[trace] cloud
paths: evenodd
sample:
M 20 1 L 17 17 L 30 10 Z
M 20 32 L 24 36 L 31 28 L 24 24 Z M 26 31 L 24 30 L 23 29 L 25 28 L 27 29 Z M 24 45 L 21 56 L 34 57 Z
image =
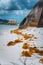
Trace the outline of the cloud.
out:
M 9 21 L 9 19 L 13 20 L 13 19 L 20 22 L 21 21 L 29 14 L 30 10 L 17 10 L 9 11 L 1 10 L 0 13 L 0 19 L 8 19 Z
M 39 0 L 34 1 L 36 0 L 0 0 L 0 11 L 1 9 L 8 10 L 22 10 L 31 9 L 36 1 L 37 1 Z M 32 4 L 31 5 L 31 3 L 32 3 Z
M 29 3 L 32 1 L 28 0 L 26 1 Z
M 21 8 L 17 1 L 15 2 L 17 3 L 15 3 L 20 10 Z
M 29 10 L 17 10 L 13 12 L 17 14 L 15 15 L 26 15 L 31 11 Z
M 18 16 L 19 15 L 26 15 L 31 11 L 29 10 L 14 10 L 10 11 L 6 10 L 0 10 L 0 15 L 5 15 L 12 14 L 13 15 L 14 14 Z
M 0 0 L 0 9 L 8 9 L 10 5 L 10 0 Z
M 3 10 L 0 10 L 0 16 L 3 15 L 10 13 L 8 12 L 10 11 L 5 10 L 7 11 Z

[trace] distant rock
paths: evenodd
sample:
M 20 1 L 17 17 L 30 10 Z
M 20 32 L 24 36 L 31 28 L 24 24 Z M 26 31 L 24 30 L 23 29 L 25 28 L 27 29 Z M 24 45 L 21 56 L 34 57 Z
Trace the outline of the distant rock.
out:
M 17 25 L 19 23 L 13 20 L 8 20 L 0 19 L 0 24 L 12 25 Z
M 34 6 L 29 14 L 25 17 L 21 23 L 20 22 L 19 29 L 21 29 L 26 28 L 30 26 L 31 27 L 43 27 L 43 0 L 39 0 Z
M 13 25 L 17 25 L 19 23 L 13 20 L 9 20 L 7 24 Z

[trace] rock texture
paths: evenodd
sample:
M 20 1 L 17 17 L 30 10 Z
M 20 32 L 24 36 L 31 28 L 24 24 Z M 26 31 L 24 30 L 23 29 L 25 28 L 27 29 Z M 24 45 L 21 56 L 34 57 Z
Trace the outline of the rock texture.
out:
M 31 11 L 28 15 L 28 16 L 24 18 L 24 19 L 20 24 L 19 28 L 25 28 L 29 26 L 34 26 L 39 27 L 43 27 L 43 0 L 39 0 L 35 5 Z
M 4 24 L 11 25 L 17 25 L 19 23 L 13 20 L 6 20 L 0 19 L 0 24 Z

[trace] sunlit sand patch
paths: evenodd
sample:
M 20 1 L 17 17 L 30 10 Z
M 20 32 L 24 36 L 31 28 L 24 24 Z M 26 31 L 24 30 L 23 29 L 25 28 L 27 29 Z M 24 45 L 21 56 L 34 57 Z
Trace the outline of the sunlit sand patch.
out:
M 25 40 L 30 39 L 28 40 L 33 41 L 33 39 L 37 39 L 37 37 L 33 34 L 27 34 L 29 33 L 23 34 L 23 31 L 25 30 L 19 29 L 14 29 L 16 30 L 11 30 L 11 33 L 15 33 L 15 34 L 23 36 Z
M 30 43 L 24 43 L 22 47 L 23 51 L 21 53 L 22 58 L 23 56 L 26 57 L 32 57 L 34 53 L 39 55 L 42 56 L 43 56 L 43 50 L 40 50 L 36 47 L 31 47 Z M 40 58 L 40 63 L 43 63 L 43 57 L 41 60 Z M 40 48 L 42 48 L 41 46 Z M 25 49 L 26 49 L 26 50 L 25 51 Z M 27 49 L 28 49 L 28 50 L 27 51 Z
M 35 53 L 35 50 L 31 47 L 29 46 L 31 45 L 25 44 L 24 44 L 22 48 L 24 49 L 28 49 L 28 51 L 24 51 L 26 50 L 22 51 L 21 55 L 22 53 L 22 56 L 30 57 L 34 54 L 32 53 Z
M 30 34 L 24 34 L 24 36 L 25 40 L 30 39 L 30 41 L 34 39 L 36 39 L 38 38 L 34 36 L 36 35 Z
M 12 41 L 11 41 L 6 45 L 9 46 L 14 46 L 16 43 Z
M 22 47 L 24 49 L 28 49 L 28 51 L 26 50 L 27 51 L 23 50 L 21 54 L 21 55 L 26 57 L 30 57 L 34 54 L 32 53 L 35 51 L 30 49 L 29 51 L 30 45 L 31 44 L 25 43 L 24 43 Z
M 8 46 L 13 46 L 17 44 L 19 44 L 23 41 L 20 39 L 18 39 L 14 41 L 10 41 L 7 45 Z
M 43 50 L 39 50 L 39 53 L 37 53 L 41 56 L 43 56 Z
M 20 29 L 17 29 L 9 31 L 12 33 L 19 34 L 23 35 L 21 31 L 20 33 Z
M 32 53 L 27 51 L 22 51 L 22 54 L 20 55 L 27 57 L 31 57 L 32 55 Z
M 34 49 L 35 53 L 36 53 L 41 56 L 43 56 L 43 50 L 40 50 L 36 47 L 30 47 L 29 51 L 30 50 L 33 51 Z
M 24 43 L 22 47 L 24 49 L 28 49 L 30 46 L 30 44 L 26 43 Z
M 33 38 L 29 35 L 27 34 L 24 35 L 25 40 L 29 38 Z
M 41 63 L 43 63 L 43 58 L 42 58 L 38 61 Z

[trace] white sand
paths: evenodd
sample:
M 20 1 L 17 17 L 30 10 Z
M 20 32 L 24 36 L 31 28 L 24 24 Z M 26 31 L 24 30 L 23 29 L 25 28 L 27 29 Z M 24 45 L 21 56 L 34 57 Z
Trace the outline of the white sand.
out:
M 32 40 L 34 41 L 24 40 L 22 37 L 23 40 L 23 43 L 19 44 L 16 45 L 11 47 L 7 47 L 6 44 L 11 41 L 13 41 L 18 38 L 21 38 L 21 36 L 19 36 L 15 34 L 10 34 L 8 30 L 6 34 L 6 31 L 4 34 L 6 35 L 0 36 L 0 64 L 3 65 L 14 65 L 18 64 L 19 65 L 23 65 L 20 61 L 19 59 L 21 54 L 22 48 L 22 46 L 24 42 L 28 42 L 32 44 L 33 44 L 33 41 L 34 43 L 37 47 L 41 47 L 42 46 L 43 48 L 43 28 L 34 28 L 36 27 L 32 28 L 31 27 L 29 28 L 28 28 L 25 30 L 20 31 L 25 34 L 25 33 L 32 34 L 36 35 L 37 39 Z M 28 64 L 26 65 L 43 65 L 43 64 L 39 63 L 39 59 L 42 58 L 42 57 L 35 54 L 36 55 L 33 55 L 30 59 L 29 57 L 26 63 Z M 10 63 L 12 62 L 16 63 L 14 64 Z M 42 48 L 42 50 L 43 50 L 43 49 Z

